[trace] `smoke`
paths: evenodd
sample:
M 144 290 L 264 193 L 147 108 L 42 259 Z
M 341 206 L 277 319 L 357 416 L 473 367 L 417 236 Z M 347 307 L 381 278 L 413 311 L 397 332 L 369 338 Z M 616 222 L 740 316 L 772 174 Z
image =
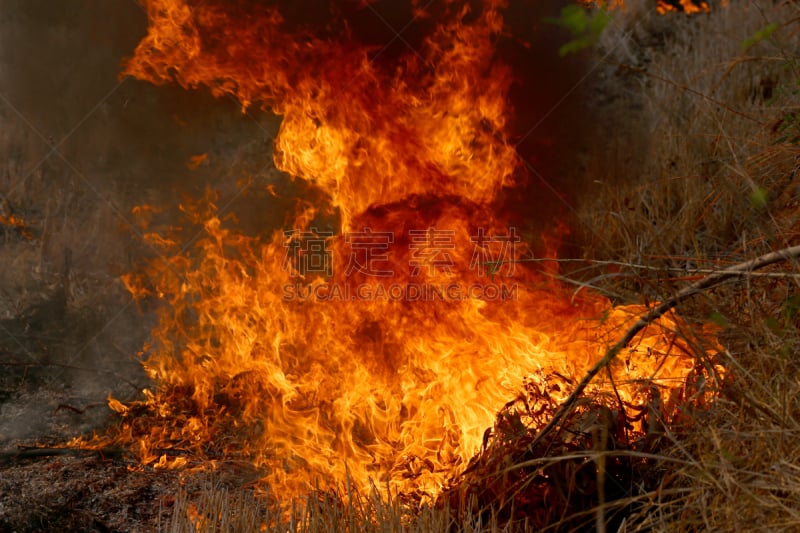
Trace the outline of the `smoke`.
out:
M 130 55 L 146 30 L 146 14 L 133 0 L 0 0 L 0 161 L 0 215 L 12 214 L 24 220 L 31 235 L 30 241 L 12 228 L 0 227 L 0 377 L 0 444 L 22 438 L 57 438 L 64 432 L 89 430 L 108 412 L 103 404 L 108 393 L 124 399 L 137 395 L 148 383 L 137 357 L 153 323 L 152 315 L 132 302 L 118 277 L 155 252 L 140 242 L 143 229 L 134 225 L 133 206 L 148 204 L 166 208 L 160 224 L 178 224 L 178 205 L 187 197 L 201 196 L 207 187 L 219 190 L 218 204 L 224 212 L 234 212 L 252 228 L 270 229 L 282 224 L 282 210 L 277 203 L 264 210 L 265 184 L 272 183 L 279 192 L 294 193 L 288 179 L 275 173 L 271 161 L 271 140 L 277 130 L 277 118 L 255 111 L 243 116 L 236 102 L 214 99 L 204 91 L 187 91 L 172 87 L 155 87 L 134 79 L 119 79 L 122 58 Z M 204 154 L 206 159 L 194 170 L 191 157 Z

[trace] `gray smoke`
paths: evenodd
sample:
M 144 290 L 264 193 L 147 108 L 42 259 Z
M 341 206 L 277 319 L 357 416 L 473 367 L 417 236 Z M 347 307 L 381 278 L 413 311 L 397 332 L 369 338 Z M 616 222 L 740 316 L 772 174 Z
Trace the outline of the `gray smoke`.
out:
M 152 313 L 134 304 L 118 278 L 154 253 L 135 234 L 131 209 L 138 204 L 151 204 L 165 209 L 161 223 L 178 224 L 177 206 L 187 196 L 200 197 L 208 186 L 220 191 L 219 208 L 235 212 L 250 231 L 270 231 L 282 224 L 284 208 L 265 193 L 265 185 L 273 182 L 280 193 L 292 188 L 272 167 L 271 142 L 279 124 L 275 117 L 254 110 L 243 116 L 237 102 L 213 99 L 207 91 L 153 86 L 134 79 L 119 79 L 123 57 L 130 56 L 146 29 L 146 14 L 135 0 L 0 0 L 0 185 L 0 216 L 15 215 L 26 222 L 27 231 L 0 223 L 0 447 L 18 439 L 49 439 L 92 428 L 109 413 L 103 402 L 109 393 L 126 400 L 135 397 L 148 384 L 137 357 L 153 323 Z M 186 165 L 191 157 L 207 153 L 207 160 L 193 171 Z M 243 178 L 250 178 L 250 188 L 241 187 Z

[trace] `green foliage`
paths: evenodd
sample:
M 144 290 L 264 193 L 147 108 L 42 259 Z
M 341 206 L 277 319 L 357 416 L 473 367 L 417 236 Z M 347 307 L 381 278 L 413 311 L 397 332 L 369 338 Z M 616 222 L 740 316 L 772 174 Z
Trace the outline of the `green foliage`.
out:
M 572 35 L 573 39 L 559 48 L 559 55 L 563 57 L 571 53 L 575 53 L 591 46 L 596 42 L 611 19 L 611 15 L 604 9 L 597 9 L 591 15 L 587 9 L 578 5 L 573 4 L 562 8 L 559 18 L 547 17 L 545 22 L 559 26 L 569 31 Z
M 763 324 L 771 331 L 776 334 L 782 333 L 783 329 L 782 324 L 774 317 L 769 316 L 763 320 Z
M 767 205 L 768 197 L 768 190 L 762 187 L 758 187 L 750 193 L 750 201 L 752 206 L 759 209 L 763 208 Z
M 750 48 L 756 44 L 767 39 L 778 29 L 778 24 L 771 23 L 757 31 L 756 33 L 742 42 L 741 45 L 742 50 L 746 50 Z
M 723 314 L 718 311 L 713 311 L 708 319 L 713 323 L 724 328 L 729 326 L 729 322 L 727 318 Z

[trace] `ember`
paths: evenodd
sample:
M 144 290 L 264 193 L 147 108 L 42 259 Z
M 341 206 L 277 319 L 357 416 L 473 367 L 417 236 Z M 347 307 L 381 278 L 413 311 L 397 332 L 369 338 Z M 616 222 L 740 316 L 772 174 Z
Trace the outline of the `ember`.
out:
M 449 2 L 430 11 L 413 4 L 418 17 L 437 20 L 415 50 L 386 57 L 348 34 L 337 38 L 294 27 L 278 8 L 253 1 L 145 0 L 150 27 L 124 72 L 155 84 L 178 83 L 187 88 L 206 86 L 217 96 L 234 96 L 244 108 L 265 105 L 284 118 L 275 144 L 275 166 L 290 175 L 317 185 L 328 201 L 314 206 L 300 201 L 285 230 L 266 237 L 247 235 L 219 213 L 212 196 L 184 209 L 188 222 L 205 230 L 195 242 L 185 235 L 152 231 L 145 237 L 163 256 L 124 280 L 135 297 L 161 300 L 160 320 L 142 362 L 157 387 L 131 405 L 109 400 L 123 423 L 99 441 L 135 444 L 143 463 L 162 468 L 180 467 L 197 459 L 244 458 L 263 470 L 263 483 L 288 499 L 316 487 L 350 482 L 367 491 L 372 483 L 423 497 L 435 497 L 485 444 L 485 436 L 509 401 L 528 389 L 530 398 L 556 403 L 565 399 L 582 376 L 648 307 L 611 305 L 605 297 L 585 291 L 576 295 L 556 281 L 553 267 L 541 271 L 526 267 L 534 256 L 507 215 L 497 209 L 499 191 L 521 184 L 521 161 L 509 136 L 511 69 L 496 57 L 495 42 L 504 33 L 503 1 Z M 671 313 L 641 334 L 590 390 L 611 395 L 638 413 L 647 408 L 656 389 L 666 410 L 685 397 L 681 389 L 696 366 L 690 341 L 679 335 L 681 320 Z M 528 428 L 540 427 L 549 404 L 531 408 L 521 422 Z M 541 237 L 551 259 L 557 256 L 560 225 Z M 620 427 L 644 435 L 642 417 L 626 420 Z M 324 226 L 326 218 L 339 221 L 331 229 Z

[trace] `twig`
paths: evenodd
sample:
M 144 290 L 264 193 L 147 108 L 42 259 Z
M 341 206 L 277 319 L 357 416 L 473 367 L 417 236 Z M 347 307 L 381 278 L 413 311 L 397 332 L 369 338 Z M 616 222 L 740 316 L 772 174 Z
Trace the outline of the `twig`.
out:
M 505 264 L 534 263 L 552 262 L 557 263 L 583 263 L 591 265 L 627 267 L 633 269 L 660 272 L 674 272 L 689 275 L 727 273 L 727 269 L 711 268 L 662 267 L 621 261 L 562 258 L 523 258 L 514 260 L 498 261 L 488 261 L 484 264 L 497 270 Z M 800 273 L 778 272 L 760 272 L 743 271 L 729 273 L 731 275 L 754 277 L 777 278 L 800 278 Z M 584 284 L 590 287 L 593 280 L 610 277 L 631 275 L 620 272 L 610 272 L 597 277 L 587 282 L 581 282 L 564 277 L 559 278 L 576 284 Z M 579 270 L 586 270 L 592 267 L 585 267 Z M 684 259 L 677 256 L 675 259 Z
M 609 348 L 604 357 L 597 362 L 587 373 L 567 399 L 563 402 L 550 421 L 539 433 L 530 444 L 530 448 L 534 449 L 545 437 L 555 429 L 572 409 L 584 390 L 596 375 L 611 362 L 622 349 L 643 329 L 688 298 L 729 278 L 739 276 L 744 272 L 760 269 L 772 264 L 800 257 L 800 245 L 798 245 L 760 256 L 752 260 L 737 264 L 712 274 L 681 290 L 674 296 L 663 302 L 641 317 L 625 334 L 618 342 Z

